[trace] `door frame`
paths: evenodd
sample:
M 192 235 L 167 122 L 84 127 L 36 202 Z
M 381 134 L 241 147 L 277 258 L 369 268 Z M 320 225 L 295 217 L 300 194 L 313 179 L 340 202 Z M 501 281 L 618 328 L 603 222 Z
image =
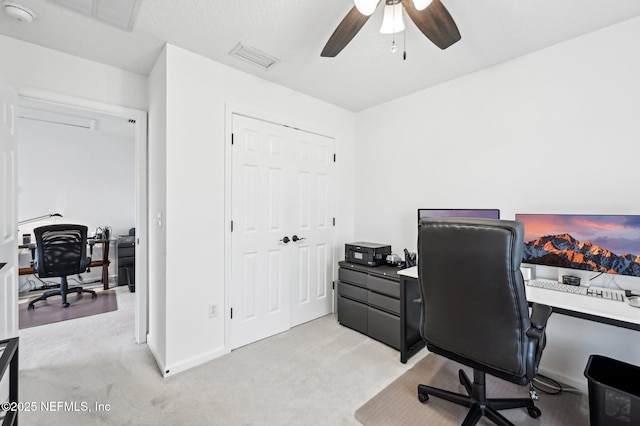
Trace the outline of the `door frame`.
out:
M 135 278 L 136 287 L 135 296 L 135 329 L 134 333 L 136 344 L 146 343 L 148 330 L 148 134 L 147 111 L 111 104 L 63 95 L 35 89 L 29 89 L 18 92 L 18 99 L 34 99 L 41 102 L 89 110 L 136 120 L 135 129 L 135 180 L 136 214 L 135 222 L 136 232 L 136 243 L 135 255 L 136 259 Z M 18 147 L 20 142 L 18 137 Z
M 224 335 L 224 353 L 230 353 L 230 315 L 232 272 L 232 234 L 231 230 L 232 212 L 232 143 L 233 115 L 241 115 L 246 117 L 292 128 L 334 139 L 334 150 L 336 150 L 337 138 L 324 132 L 315 130 L 307 123 L 298 123 L 287 117 L 276 116 L 249 108 L 225 102 L 225 133 L 224 138 L 225 144 L 224 175 L 225 173 L 224 216 L 225 229 L 224 238 L 224 286 L 225 290 Z M 331 281 L 335 283 L 336 277 L 336 235 L 335 226 L 331 236 L 331 261 L 333 265 Z M 331 210 L 331 216 L 335 218 L 336 214 L 336 200 L 335 195 L 336 183 L 335 172 L 331 182 L 330 194 L 334 194 L 328 202 Z M 333 302 L 332 313 L 336 311 L 335 300 L 335 288 L 333 288 L 331 298 Z
M 4 168 L 0 172 L 7 180 L 1 179 L 0 195 L 6 202 L 0 212 L 3 216 L 0 225 L 0 260 L 6 264 L 1 265 L 0 280 L 0 339 L 4 340 L 18 336 L 19 328 L 18 299 L 19 292 L 18 285 L 18 271 L 19 267 L 17 246 L 18 228 L 17 204 L 18 192 L 17 175 L 18 151 L 17 147 L 18 139 L 16 121 L 18 96 L 14 87 L 6 80 L 4 76 L 0 74 L 0 163 L 3 167 L 5 161 L 10 162 L 10 174 Z M 2 385 L 7 381 L 0 378 L 0 391 L 5 398 L 8 387 Z M 5 148 L 8 155 L 4 156 Z

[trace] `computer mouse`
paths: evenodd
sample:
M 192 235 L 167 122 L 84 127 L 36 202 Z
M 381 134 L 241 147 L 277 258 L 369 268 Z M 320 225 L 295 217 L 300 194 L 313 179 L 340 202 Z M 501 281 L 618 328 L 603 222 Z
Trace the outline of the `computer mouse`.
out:
M 640 308 L 640 297 L 638 296 L 632 296 L 627 298 L 627 301 L 630 306 Z

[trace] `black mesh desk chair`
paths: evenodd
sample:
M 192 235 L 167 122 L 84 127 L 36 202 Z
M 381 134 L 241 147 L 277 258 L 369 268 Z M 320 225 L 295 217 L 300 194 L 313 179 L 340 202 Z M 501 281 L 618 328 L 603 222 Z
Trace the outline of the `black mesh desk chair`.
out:
M 497 425 L 512 425 L 498 410 L 525 407 L 531 417 L 536 418 L 542 414 L 531 398 L 517 398 L 499 399 L 486 397 L 485 373 L 521 385 L 529 384 L 536 374 L 545 342 L 545 326 L 552 309 L 548 306 L 534 304 L 530 315 L 522 276 L 519 269 L 522 257 L 524 225 L 520 222 L 488 219 L 441 218 L 437 219 L 422 219 L 419 226 L 418 247 L 418 268 L 422 298 L 421 333 L 430 351 L 472 368 L 474 375 L 472 384 L 463 370 L 459 370 L 459 379 L 468 395 L 460 394 L 424 385 L 418 385 L 418 399 L 425 403 L 431 395 L 471 408 L 462 425 L 475 425 L 483 415 Z
M 36 240 L 36 256 L 34 268 L 40 278 L 61 277 L 60 289 L 47 291 L 41 296 L 29 302 L 28 309 L 33 309 L 36 302 L 44 300 L 53 295 L 62 295 L 62 306 L 66 308 L 70 305 L 67 301 L 67 293 L 73 292 L 80 293 L 90 293 L 94 299 L 97 295 L 94 291 L 76 287 L 68 288 L 67 276 L 85 272 L 92 259 L 86 255 L 87 239 L 87 227 L 83 225 L 63 224 L 57 224 L 33 229 Z

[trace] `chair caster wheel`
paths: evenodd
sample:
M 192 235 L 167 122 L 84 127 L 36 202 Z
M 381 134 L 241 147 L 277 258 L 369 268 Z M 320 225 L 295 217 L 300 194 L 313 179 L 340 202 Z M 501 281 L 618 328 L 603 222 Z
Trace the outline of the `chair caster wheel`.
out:
M 31 304 L 28 305 L 28 310 L 35 309 L 35 306 Z
M 528 407 L 527 410 L 530 417 L 535 419 L 541 416 L 541 410 L 537 407 Z
M 64 303 L 61 305 L 65 308 L 69 307 L 70 305 L 70 303 Z
M 424 403 L 428 401 L 429 400 L 429 396 L 428 394 L 418 393 L 418 398 L 421 403 Z
M 97 298 L 97 294 L 95 293 L 92 294 L 92 299 L 93 299 Z

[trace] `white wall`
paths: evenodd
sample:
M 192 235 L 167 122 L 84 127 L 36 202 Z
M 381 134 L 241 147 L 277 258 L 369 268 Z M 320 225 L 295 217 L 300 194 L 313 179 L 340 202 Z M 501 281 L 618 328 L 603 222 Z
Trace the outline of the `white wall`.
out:
M 635 194 L 639 178 L 640 136 L 640 58 L 637 54 L 637 41 L 640 37 L 640 17 L 362 112 L 357 115 L 357 165 L 355 177 L 355 236 L 357 240 L 391 243 L 394 252 L 401 254 L 403 247 L 415 252 L 417 239 L 416 208 L 500 208 L 503 219 L 513 219 L 516 213 L 572 213 L 639 214 L 640 200 Z M 549 344 L 542 366 L 582 383 L 587 352 L 594 351 L 636 364 L 640 358 L 640 345 L 628 343 L 631 332 L 583 321 L 577 326 L 571 321 L 554 318 L 549 329 Z
M 19 157 L 19 185 L 18 200 L 20 221 L 51 213 L 60 213 L 65 220 L 87 225 L 91 233 L 97 227 L 111 226 L 113 236 L 125 234 L 135 225 L 135 164 L 133 127 L 129 137 L 110 135 L 104 132 L 29 120 L 20 119 L 18 124 L 20 128 Z M 39 222 L 24 227 L 40 226 Z
M 1 71 L 13 88 L 21 95 L 62 102 L 73 97 L 137 109 L 147 110 L 147 77 L 77 57 L 51 49 L 0 35 L 0 53 L 3 59 Z
M 352 169 L 355 114 L 266 81 L 235 70 L 177 47 L 168 45 L 166 51 L 166 74 L 162 71 L 165 59 L 161 58 L 152 74 L 150 91 L 163 90 L 161 80 L 165 76 L 166 112 L 150 110 L 150 123 L 159 118 L 166 120 L 163 131 L 167 142 L 150 137 L 150 158 L 166 157 L 166 175 L 150 175 L 150 194 L 160 193 L 166 187 L 166 204 L 150 201 L 150 234 L 152 239 L 166 233 L 166 257 L 158 250 L 151 250 L 151 266 L 166 259 L 166 278 L 159 273 L 157 279 L 167 278 L 165 282 L 151 281 L 151 287 L 156 286 L 164 292 L 166 318 L 151 315 L 150 336 L 157 327 L 166 327 L 166 347 L 153 349 L 156 354 L 166 351 L 165 365 L 156 357 L 163 371 L 173 373 L 225 353 L 224 324 L 226 313 L 224 271 L 225 232 L 228 228 L 225 218 L 225 174 L 226 112 L 228 107 L 290 124 L 296 127 L 335 137 L 338 157 L 338 181 L 345 184 L 339 188 L 337 242 L 352 238 Z M 216 303 L 225 314 L 213 319 L 208 318 L 209 303 Z M 159 212 L 163 215 L 163 229 L 158 227 L 154 219 Z M 165 154 L 153 153 L 154 149 L 166 150 Z

